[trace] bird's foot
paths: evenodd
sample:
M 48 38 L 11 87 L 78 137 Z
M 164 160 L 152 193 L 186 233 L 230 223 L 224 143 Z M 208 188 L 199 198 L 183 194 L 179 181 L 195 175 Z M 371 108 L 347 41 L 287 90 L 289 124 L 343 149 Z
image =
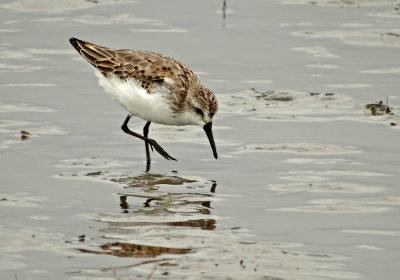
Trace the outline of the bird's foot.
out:
M 158 153 L 166 159 L 169 160 L 173 160 L 177 161 L 177 160 L 168 154 L 154 139 L 150 139 L 150 138 L 146 141 L 149 143 L 152 150 L 153 152 L 153 146 Z

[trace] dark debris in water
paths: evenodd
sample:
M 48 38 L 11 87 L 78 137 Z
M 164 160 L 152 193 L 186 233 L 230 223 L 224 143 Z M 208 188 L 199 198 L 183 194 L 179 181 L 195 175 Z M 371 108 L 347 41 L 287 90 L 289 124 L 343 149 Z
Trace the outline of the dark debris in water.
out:
M 20 134 L 21 132 L 21 135 L 31 135 L 31 133 L 25 130 L 21 130 Z
M 282 91 L 273 90 L 265 91 L 259 91 L 254 88 L 250 88 L 251 92 L 255 94 L 255 98 L 258 100 L 271 101 L 284 102 L 288 102 L 295 101 L 297 97 L 294 92 Z M 323 100 L 334 100 L 335 98 L 335 93 L 329 92 L 328 93 L 310 92 L 310 96 L 317 96 Z
M 257 94 L 256 97 L 257 100 L 274 101 L 278 101 L 285 102 L 292 101 L 295 99 L 287 92 L 278 92 L 273 90 L 267 91 L 258 91 L 254 88 L 249 89 L 253 92 Z
M 101 171 L 96 171 L 94 172 L 90 172 L 85 175 L 86 176 L 97 176 L 105 174 Z
M 373 116 L 380 116 L 389 114 L 393 114 L 391 108 L 387 105 L 386 105 L 382 103 L 384 102 L 380 101 L 376 103 L 367 104 L 366 103 L 365 108 L 369 114 L 370 113 Z
M 83 235 L 78 236 L 78 241 L 81 242 L 85 242 L 86 235 L 85 234 L 81 234 Z
M 24 141 L 26 141 L 30 139 L 30 137 L 31 133 L 25 130 L 21 130 L 20 132 L 21 136 L 21 140 Z

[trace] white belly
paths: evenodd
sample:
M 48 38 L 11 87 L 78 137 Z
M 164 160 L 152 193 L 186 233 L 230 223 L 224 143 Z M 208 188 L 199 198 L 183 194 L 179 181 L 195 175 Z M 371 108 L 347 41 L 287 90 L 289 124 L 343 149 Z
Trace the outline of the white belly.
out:
M 123 81 L 115 77 L 106 78 L 96 69 L 96 75 L 99 79 L 99 83 L 104 89 L 107 92 L 127 110 L 130 115 L 139 117 L 147 121 L 150 121 L 161 124 L 174 125 L 183 125 L 174 115 L 169 104 L 169 99 L 166 98 L 168 93 L 161 90 L 160 93 L 154 93 L 150 94 L 138 84 L 135 80 Z

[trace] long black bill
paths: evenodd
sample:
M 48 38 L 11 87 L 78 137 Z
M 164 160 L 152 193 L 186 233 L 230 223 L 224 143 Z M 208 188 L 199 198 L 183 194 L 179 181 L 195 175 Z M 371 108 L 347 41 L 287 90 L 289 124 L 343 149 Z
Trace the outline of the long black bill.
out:
M 203 128 L 209 140 L 211 147 L 213 151 L 213 154 L 216 160 L 218 158 L 218 154 L 217 153 L 215 144 L 212 131 L 212 122 L 210 122 L 205 125 L 204 126 Z

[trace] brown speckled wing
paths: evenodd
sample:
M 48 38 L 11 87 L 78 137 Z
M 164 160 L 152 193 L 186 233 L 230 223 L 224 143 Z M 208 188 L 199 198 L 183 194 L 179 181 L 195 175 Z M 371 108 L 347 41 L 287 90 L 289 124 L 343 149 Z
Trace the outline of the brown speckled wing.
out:
M 90 63 L 100 71 L 105 76 L 114 75 L 124 80 L 133 79 L 141 83 L 141 86 L 146 89 L 148 93 L 151 93 L 151 88 L 156 84 L 162 84 L 167 77 L 174 82 L 167 85 L 171 88 L 171 92 L 177 94 L 175 102 L 178 103 L 182 102 L 186 95 L 186 91 L 192 83 L 198 83 L 198 77 L 185 65 L 173 59 L 157 53 L 135 50 L 119 50 L 103 47 L 71 37 L 70 41 L 77 51 Z

